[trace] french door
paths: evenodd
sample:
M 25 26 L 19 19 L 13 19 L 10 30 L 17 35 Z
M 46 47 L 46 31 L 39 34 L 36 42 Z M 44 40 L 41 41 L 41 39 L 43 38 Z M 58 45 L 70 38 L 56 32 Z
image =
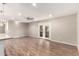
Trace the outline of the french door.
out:
M 45 38 L 46 39 L 50 38 L 51 35 L 50 30 L 51 32 L 50 27 L 51 26 L 44 24 L 46 25 L 41 25 L 43 24 L 39 25 L 39 37 L 41 38 Z

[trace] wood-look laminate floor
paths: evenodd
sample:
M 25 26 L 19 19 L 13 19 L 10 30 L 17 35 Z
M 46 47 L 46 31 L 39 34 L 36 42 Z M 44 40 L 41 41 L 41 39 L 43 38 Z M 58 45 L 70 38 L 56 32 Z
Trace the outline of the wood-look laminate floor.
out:
M 13 39 L 5 40 L 5 55 L 10 56 L 77 56 L 78 55 L 78 51 L 76 47 L 72 46 L 59 43 L 50 41 L 48 40 L 42 39 L 38 39 L 30 37 L 22 37 L 24 38 L 19 38 Z

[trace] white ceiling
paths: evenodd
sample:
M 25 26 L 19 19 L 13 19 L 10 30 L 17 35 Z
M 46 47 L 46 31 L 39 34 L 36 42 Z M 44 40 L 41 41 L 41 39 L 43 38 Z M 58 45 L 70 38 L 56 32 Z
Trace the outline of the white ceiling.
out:
M 37 20 L 41 20 L 49 18 L 49 14 L 52 14 L 52 18 L 61 16 L 66 15 L 72 14 L 77 12 L 79 9 L 79 4 L 77 3 L 37 3 L 36 7 L 32 6 L 32 3 L 9 3 L 5 4 L 4 8 L 5 18 L 8 20 L 15 20 L 25 22 L 30 22 L 24 18 L 29 17 L 34 17 L 34 21 Z M 2 10 L 2 4 L 0 4 L 0 10 Z M 22 15 L 20 16 L 18 16 L 18 13 L 22 13 Z M 0 19 L 2 16 L 0 12 L 0 14 Z

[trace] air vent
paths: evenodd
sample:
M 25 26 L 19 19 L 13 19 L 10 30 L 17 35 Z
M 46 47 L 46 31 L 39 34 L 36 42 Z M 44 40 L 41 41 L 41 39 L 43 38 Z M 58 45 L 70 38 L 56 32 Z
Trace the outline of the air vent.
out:
M 26 17 L 27 20 L 34 20 L 34 18 L 32 17 Z

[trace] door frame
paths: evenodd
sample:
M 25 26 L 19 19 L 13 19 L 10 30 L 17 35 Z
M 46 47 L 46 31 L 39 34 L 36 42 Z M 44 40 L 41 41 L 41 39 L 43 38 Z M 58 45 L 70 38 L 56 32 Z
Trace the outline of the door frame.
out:
M 38 24 L 38 37 L 40 38 L 47 39 L 51 39 L 51 23 L 40 23 L 42 24 Z M 49 28 L 49 38 L 46 38 L 45 35 L 45 26 L 48 26 Z M 40 25 L 43 25 L 43 37 L 40 37 Z

